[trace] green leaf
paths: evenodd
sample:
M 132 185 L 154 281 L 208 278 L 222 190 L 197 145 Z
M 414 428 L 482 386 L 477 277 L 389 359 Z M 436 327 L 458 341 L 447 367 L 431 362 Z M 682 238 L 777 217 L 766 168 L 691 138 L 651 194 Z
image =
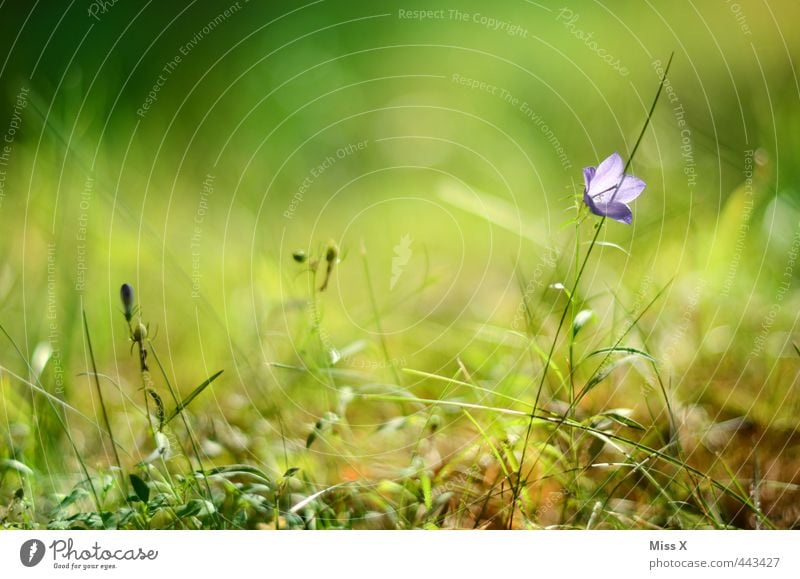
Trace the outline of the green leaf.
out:
M 234 464 L 225 466 L 217 467 L 204 472 L 195 473 L 201 476 L 219 476 L 227 478 L 238 476 L 249 476 L 258 480 L 273 490 L 275 486 L 269 476 L 259 469 L 252 466 L 241 464 Z
M 707 516 L 704 512 L 696 506 L 688 502 L 684 501 L 673 500 L 668 502 L 673 505 L 676 509 L 680 511 L 684 514 L 702 517 Z
M 597 355 L 618 352 L 642 357 L 653 362 L 657 361 L 649 354 L 643 351 L 634 348 L 628 347 L 615 346 L 613 347 L 602 348 L 594 351 L 587 355 L 587 358 Z
M 220 370 L 207 379 L 191 392 L 187 397 L 183 399 L 163 422 L 166 425 L 177 416 L 200 394 L 217 378 L 224 372 Z
M 12 470 L 17 472 L 20 474 L 30 476 L 34 475 L 33 470 L 23 463 L 14 459 L 2 459 L 0 462 L 0 470 Z
M 283 475 L 284 478 L 288 478 L 294 476 L 300 469 L 297 467 L 290 467 Z
M 197 500 L 192 500 L 176 509 L 175 513 L 180 519 L 185 518 L 193 516 L 200 511 L 200 505 Z
M 296 513 L 321 496 L 333 490 L 343 486 L 343 485 L 347 483 L 339 483 L 332 486 L 323 489 L 309 496 L 302 499 L 290 509 L 290 513 Z M 387 508 L 389 508 L 388 505 L 383 505 Z M 377 497 L 373 494 L 373 498 Z
M 609 411 L 600 414 L 597 416 L 607 418 L 624 426 L 636 429 L 642 431 L 646 431 L 645 427 L 633 419 L 626 416 L 618 411 Z
M 146 482 L 138 476 L 132 473 L 129 476 L 130 481 L 135 493 L 137 498 L 143 503 L 148 503 L 150 494 L 150 489 Z
M 315 425 L 314 428 L 308 436 L 306 442 L 306 449 L 310 448 L 314 441 L 316 440 L 318 432 L 322 429 L 322 421 L 318 421 Z
M 423 499 L 426 509 L 429 510 L 432 508 L 432 495 L 431 480 L 424 468 L 420 472 L 420 478 L 421 488 L 423 495 Z
M 619 359 L 603 367 L 597 372 L 592 377 L 587 383 L 582 393 L 582 396 L 586 394 L 602 382 L 606 378 L 617 368 L 629 362 L 637 356 L 630 355 Z
M 186 518 L 194 516 L 201 517 L 205 517 L 214 514 L 216 510 L 215 506 L 210 501 L 199 499 L 194 499 L 189 501 L 184 505 L 176 509 L 176 515 L 180 518 Z
M 248 515 L 246 510 L 243 509 L 237 512 L 233 519 L 233 524 L 234 528 L 244 529 L 246 527 Z
M 377 432 L 395 432 L 399 431 L 407 426 L 409 417 L 404 415 L 394 417 L 380 424 L 377 428 Z
M 381 480 L 375 489 L 380 493 L 404 502 L 408 505 L 419 504 L 418 497 L 404 486 L 396 482 L 389 480 Z
M 85 489 L 80 487 L 77 487 L 72 490 L 72 492 L 63 499 L 59 504 L 57 508 L 58 510 L 62 510 L 70 506 L 77 501 L 82 498 L 89 496 L 89 492 Z
M 339 421 L 339 416 L 332 412 L 326 412 L 322 418 L 316 422 L 314 428 L 307 438 L 306 443 L 306 448 L 310 448 L 313 443 L 322 433 L 325 428 Z
M 610 247 L 618 250 L 630 257 L 630 253 L 619 245 L 611 242 L 595 240 L 595 245 L 600 246 Z M 590 244 L 592 241 L 588 241 L 583 244 Z

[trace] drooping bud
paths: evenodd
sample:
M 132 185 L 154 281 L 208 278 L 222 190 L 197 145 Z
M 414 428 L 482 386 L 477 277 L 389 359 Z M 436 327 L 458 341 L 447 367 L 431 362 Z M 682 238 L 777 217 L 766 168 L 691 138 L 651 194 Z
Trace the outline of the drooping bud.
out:
M 126 321 L 130 322 L 133 316 L 134 302 L 134 291 L 131 285 L 124 283 L 120 289 L 120 295 L 124 310 Z
M 322 291 L 326 291 L 335 264 L 336 264 L 338 257 L 338 248 L 334 241 L 330 241 L 326 250 L 325 259 L 327 263 L 324 281 L 318 290 Z
M 336 260 L 338 253 L 338 249 L 335 243 L 331 241 L 328 246 L 326 253 L 326 261 L 330 264 Z

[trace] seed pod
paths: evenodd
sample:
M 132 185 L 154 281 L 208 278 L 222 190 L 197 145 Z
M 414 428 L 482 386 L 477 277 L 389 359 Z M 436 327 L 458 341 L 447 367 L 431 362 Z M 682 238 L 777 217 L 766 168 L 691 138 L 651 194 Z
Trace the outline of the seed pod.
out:
M 303 263 L 307 260 L 307 256 L 305 252 L 303 250 L 297 249 L 299 250 L 295 250 L 292 254 L 292 258 L 293 258 L 295 262 L 302 264 Z
M 338 256 L 338 248 L 335 243 L 330 241 L 325 255 L 325 259 L 327 263 L 324 281 L 323 282 L 319 289 L 321 292 L 326 290 L 331 277 L 332 272 Z
M 126 321 L 130 322 L 133 316 L 134 300 L 134 291 L 131 285 L 124 283 L 120 289 L 120 295 L 124 310 Z
M 338 249 L 334 242 L 331 241 L 327 249 L 326 254 L 326 261 L 330 264 L 336 260 L 338 253 Z
M 140 342 L 144 340 L 147 336 L 147 329 L 145 325 L 141 322 L 133 329 L 133 340 L 136 342 Z

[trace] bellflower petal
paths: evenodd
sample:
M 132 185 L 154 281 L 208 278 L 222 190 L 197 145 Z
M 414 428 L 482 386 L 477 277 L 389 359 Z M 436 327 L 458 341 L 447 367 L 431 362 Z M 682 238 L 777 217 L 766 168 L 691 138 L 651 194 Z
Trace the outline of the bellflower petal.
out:
M 624 203 L 615 201 L 598 207 L 604 215 L 614 220 L 627 224 L 631 224 L 632 220 L 632 213 L 629 207 Z
M 642 192 L 646 185 L 641 179 L 627 174 L 614 195 L 613 189 L 607 194 L 609 202 L 612 197 L 615 202 L 629 203 L 637 198 Z
M 594 201 L 585 189 L 584 193 L 583 198 L 585 204 L 593 214 L 597 215 L 602 215 L 597 211 L 596 205 Z
M 595 175 L 596 171 L 596 167 L 587 167 L 583 169 L 585 187 L 585 191 L 588 191 L 591 182 Z
M 595 167 L 586 167 L 583 171 L 585 185 L 583 198 L 586 205 L 593 214 L 628 224 L 632 223 L 632 213 L 628 204 L 637 198 L 642 192 L 646 185 L 644 181 L 631 175 L 624 175 L 624 162 L 618 153 L 614 153 Z
M 590 184 L 589 190 L 589 194 L 594 198 L 606 191 L 615 188 L 622 178 L 624 166 L 622 159 L 616 152 L 606 159 L 597 167 L 596 172 Z

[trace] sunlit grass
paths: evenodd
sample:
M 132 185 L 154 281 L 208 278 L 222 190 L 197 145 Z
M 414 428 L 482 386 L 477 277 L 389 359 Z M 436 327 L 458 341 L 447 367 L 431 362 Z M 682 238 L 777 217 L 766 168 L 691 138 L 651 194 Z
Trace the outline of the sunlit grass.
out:
M 798 350 L 796 344 L 798 217 L 794 132 L 797 124 L 793 71 L 783 60 L 795 41 L 763 51 L 770 14 L 747 13 L 757 39 L 758 72 L 736 27 L 713 38 L 725 60 L 717 60 L 704 30 L 725 25 L 687 18 L 680 7 L 661 7 L 683 36 L 660 107 L 648 109 L 664 66 L 653 61 L 677 46 L 655 14 L 634 14 L 649 48 L 632 50 L 623 34 L 603 39 L 604 48 L 627 61 L 629 76 L 621 77 L 557 20 L 497 5 L 498 16 L 528 24 L 537 37 L 526 44 L 471 24 L 409 23 L 375 17 L 367 35 L 332 28 L 299 41 L 238 80 L 238 74 L 307 26 L 298 15 L 258 36 L 218 67 L 187 58 L 146 120 L 133 112 L 173 48 L 157 46 L 130 78 L 126 57 L 102 75 L 89 99 L 91 61 L 66 74 L 44 57 L 37 77 L 10 63 L 33 89 L 3 191 L 0 260 L 0 525 L 4 528 L 266 528 L 270 529 L 389 528 L 791 528 L 800 525 Z M 594 166 L 616 149 L 649 187 L 635 203 L 632 227 L 591 216 L 582 204 L 583 166 Z M 332 3 L 321 3 L 315 20 L 327 25 L 343 19 Z M 232 22 L 200 50 L 211 50 L 242 31 Z M 583 31 L 593 27 L 591 3 L 574 6 Z M 48 92 L 62 82 L 66 95 L 51 106 Z M 534 117 L 557 133 L 561 154 Z M 119 300 L 121 284 L 130 283 L 137 297 Z M 347 9 L 361 17 L 378 9 L 355 4 Z M 687 126 L 691 135 L 691 160 L 684 158 Z M 503 99 L 480 84 L 503 88 Z M 112 87 L 126 82 L 119 102 Z

